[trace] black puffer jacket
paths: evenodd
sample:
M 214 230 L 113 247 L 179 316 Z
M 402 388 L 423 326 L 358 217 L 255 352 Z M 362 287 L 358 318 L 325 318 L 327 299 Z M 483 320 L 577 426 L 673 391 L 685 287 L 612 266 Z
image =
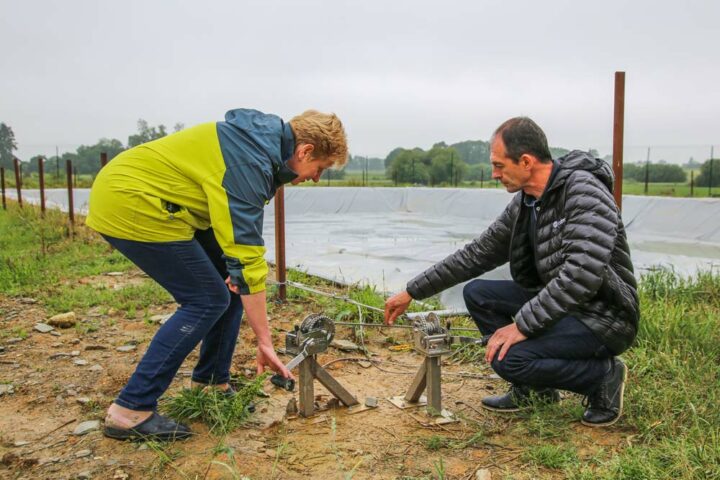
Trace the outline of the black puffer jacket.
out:
M 625 230 L 612 195 L 613 173 L 605 162 L 580 151 L 574 151 L 557 160 L 559 164 L 537 206 L 536 252 L 534 256 L 528 232 L 531 212 L 524 202 L 524 193 L 518 193 L 492 225 L 475 240 L 411 280 L 406 288 L 414 299 L 426 298 L 456 284 L 476 277 L 509 261 L 512 278 L 524 288 L 538 290 L 537 295 L 525 304 L 514 317 L 519 331 L 532 338 L 567 315 L 574 315 L 586 325 L 616 355 L 627 349 L 635 339 L 639 318 L 639 303 Z

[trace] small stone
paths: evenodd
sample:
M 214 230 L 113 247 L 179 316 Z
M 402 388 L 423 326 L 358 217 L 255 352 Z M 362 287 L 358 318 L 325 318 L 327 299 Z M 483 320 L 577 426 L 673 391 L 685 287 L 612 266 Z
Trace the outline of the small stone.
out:
M 372 365 L 372 363 L 368 361 L 359 361 L 358 364 L 363 368 L 370 368 Z
M 99 372 L 103 370 L 103 368 L 102 366 L 98 364 L 94 364 L 88 369 L 91 371 L 95 372 Z
M 83 359 L 75 359 L 73 362 L 74 364 L 79 366 L 83 366 L 88 364 L 88 361 Z
M 7 395 L 15 393 L 14 392 L 14 386 L 11 384 L 0 384 L 0 396 L 7 394 Z
M 122 470 L 121 469 L 117 469 L 114 473 L 113 480 L 127 480 L 130 476 Z
M 44 465 L 52 463 L 56 463 L 60 461 L 60 457 L 47 457 L 39 460 L 38 464 L 40 465 Z
M 78 350 L 73 350 L 75 351 L 71 351 L 70 355 L 73 356 L 78 356 L 80 355 L 80 351 Z
M 17 442 L 16 440 L 13 444 L 14 447 L 21 447 L 27 445 L 28 445 L 32 442 L 27 441 L 19 440 Z
M 81 423 L 77 426 L 73 432 L 74 435 L 83 435 L 88 433 L 92 431 L 99 430 L 100 426 L 100 420 L 92 420 L 90 421 L 86 421 Z
M 46 333 L 50 332 L 54 330 L 54 327 L 51 326 L 44 323 L 37 323 L 34 327 L 35 330 L 41 333 Z
M 265 450 L 265 455 L 270 458 L 275 458 L 276 456 L 276 451 L 273 449 L 269 449 Z
M 79 397 L 75 399 L 77 402 L 83 405 L 85 405 L 91 402 L 91 399 L 88 397 Z
M 66 391 L 66 395 L 71 396 L 77 396 L 77 392 L 75 390 L 69 389 L 67 390 Z
M 115 277 L 123 276 L 124 274 L 124 272 L 120 272 L 114 271 L 112 272 L 108 272 L 104 275 L 108 276 Z
M 147 444 L 146 443 L 142 443 L 142 444 L 138 446 L 137 450 L 139 451 L 143 451 L 148 449 L 149 448 Z
M 25 339 L 18 337 L 14 337 L 6 340 L 6 343 L 9 344 L 15 344 L 23 341 Z
M 56 342 L 50 345 L 52 346 L 50 347 L 55 348 L 59 348 L 63 346 L 62 342 Z
M 85 450 L 81 450 L 75 453 L 75 457 L 77 458 L 81 458 L 86 457 L 92 455 L 92 451 L 88 449 L 83 449 Z
M 59 353 L 55 353 L 49 356 L 49 359 L 56 359 L 60 358 L 69 357 L 70 355 L 70 354 L 63 352 L 57 352 Z
M 356 344 L 350 341 L 342 339 L 335 339 L 331 342 L 331 346 L 345 352 L 351 352 L 356 351 L 360 349 Z
M 373 397 L 366 397 L 365 402 L 365 406 L 373 408 L 378 406 L 378 402 L 377 398 Z
M 47 323 L 55 327 L 62 328 L 69 328 L 75 326 L 77 322 L 76 313 L 72 311 L 53 316 L 49 318 Z
M 476 471 L 475 478 L 475 480 L 492 480 L 492 478 L 491 473 L 489 469 L 484 469 L 484 468 Z
M 20 303 L 27 304 L 33 304 L 37 303 L 37 300 L 33 298 L 28 297 L 24 297 L 19 299 Z
M 61 335 L 60 333 L 55 330 L 51 331 L 50 330 L 49 334 L 56 337 L 60 337 Z
M 77 480 L 89 480 L 93 477 L 91 477 L 91 473 L 88 471 L 84 471 L 79 473 L 78 473 L 76 477 Z
M 91 351 L 106 350 L 107 348 L 106 346 L 102 345 L 88 345 L 84 347 L 86 351 Z
M 116 465 L 118 462 L 118 460 L 114 459 L 110 459 L 105 462 L 105 466 L 109 466 Z
M 298 411 L 297 401 L 295 397 L 294 397 L 289 400 L 289 401 L 286 407 L 286 413 L 289 415 L 297 415 L 299 410 Z
M 154 315 L 150 317 L 150 321 L 163 325 L 172 315 L 173 314 L 160 314 L 158 315 Z
M 134 345 L 124 345 L 116 348 L 117 351 L 124 352 L 130 352 L 136 350 L 136 346 Z

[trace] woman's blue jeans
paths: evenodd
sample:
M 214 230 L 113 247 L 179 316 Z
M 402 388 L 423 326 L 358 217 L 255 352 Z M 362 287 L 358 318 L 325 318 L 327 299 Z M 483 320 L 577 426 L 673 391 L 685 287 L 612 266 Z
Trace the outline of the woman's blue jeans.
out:
M 191 376 L 194 381 L 207 384 L 219 384 L 228 382 L 230 366 L 240 327 L 242 312 L 242 305 L 240 297 L 231 293 L 225 283 L 227 272 L 220 248 L 211 229 L 196 232 L 194 239 L 187 241 L 149 243 L 119 239 L 103 235 L 108 242 L 170 293 L 180 306 L 172 316 L 158 330 L 132 376 L 115 401 L 118 405 L 134 410 L 147 411 L 156 409 L 158 399 L 167 389 L 184 360 L 201 341 L 200 356 Z
M 548 387 L 571 391 L 585 395 L 594 391 L 609 370 L 612 354 L 581 321 L 572 316 L 566 316 L 540 334 L 511 346 L 503 360 L 498 360 L 498 354 L 492 361 L 491 366 L 498 375 L 511 383 L 540 389 Z M 528 291 L 513 281 L 475 279 L 464 286 L 464 299 L 468 310 L 479 329 L 485 335 L 492 334 L 498 329 L 512 323 L 512 318 L 526 302 L 535 296 L 535 292 Z

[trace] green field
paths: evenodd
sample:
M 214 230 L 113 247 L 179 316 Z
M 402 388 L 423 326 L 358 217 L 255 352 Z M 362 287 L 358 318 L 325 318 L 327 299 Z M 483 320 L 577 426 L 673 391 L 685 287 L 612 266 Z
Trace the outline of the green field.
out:
M 384 171 L 369 171 L 366 179 L 361 171 L 345 171 L 342 179 L 324 178 L 316 184 L 312 182 L 305 182 L 304 186 L 320 187 L 324 186 L 343 187 L 404 187 L 421 186 L 404 183 L 395 184 L 391 179 L 386 178 Z M 705 187 L 696 187 L 691 190 L 690 183 L 649 183 L 647 195 L 658 196 L 683 197 L 711 197 L 720 196 L 720 187 L 715 187 L 710 191 Z M 491 180 L 482 182 L 476 181 L 462 181 L 457 186 L 443 183 L 434 186 L 442 188 L 502 188 L 502 185 L 495 181 Z M 645 195 L 645 183 L 625 180 L 623 184 L 623 195 Z M 45 174 L 45 188 L 66 188 L 67 180 L 63 171 L 59 179 L 53 174 Z M 39 189 L 39 181 L 37 173 L 25 175 L 23 179 L 23 188 L 30 189 Z M 90 188 L 94 179 L 94 175 L 86 174 L 78 175 L 74 188 Z M 14 176 L 10 177 L 6 171 L 6 189 L 15 189 Z

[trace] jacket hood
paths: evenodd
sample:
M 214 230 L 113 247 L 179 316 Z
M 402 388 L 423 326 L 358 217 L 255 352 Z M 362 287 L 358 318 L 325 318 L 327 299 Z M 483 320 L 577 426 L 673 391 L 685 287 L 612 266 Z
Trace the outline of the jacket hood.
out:
M 575 150 L 557 159 L 558 170 L 554 177 L 548 190 L 550 190 L 564 184 L 566 179 L 574 172 L 580 170 L 584 170 L 590 172 L 604 184 L 611 193 L 613 191 L 614 177 L 611 166 L 603 160 L 595 158 L 586 152 Z
M 251 109 L 236 109 L 226 112 L 225 121 L 229 124 L 241 130 L 261 149 L 267 154 L 272 163 L 274 172 L 278 170 L 291 158 L 294 152 L 295 142 L 294 135 L 289 125 L 284 123 L 280 117 L 271 114 L 267 114 Z

